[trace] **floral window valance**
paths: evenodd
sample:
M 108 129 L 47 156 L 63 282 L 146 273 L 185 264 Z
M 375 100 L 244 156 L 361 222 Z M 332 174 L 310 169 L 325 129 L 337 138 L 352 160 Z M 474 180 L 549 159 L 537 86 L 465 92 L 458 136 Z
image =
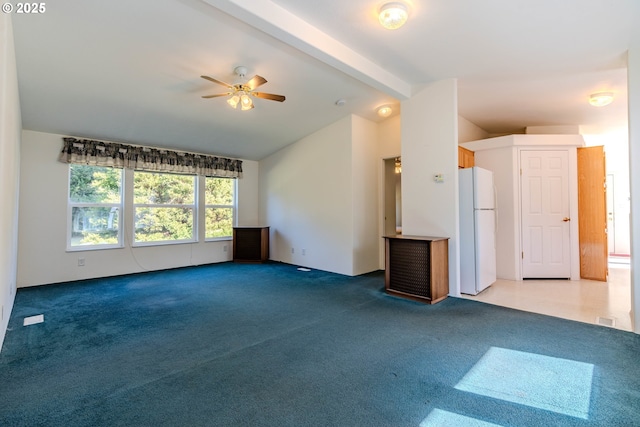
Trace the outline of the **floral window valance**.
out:
M 234 159 L 154 148 L 90 140 L 65 137 L 63 147 L 58 160 L 64 163 L 72 163 L 133 169 L 137 170 L 195 174 L 204 176 L 242 178 L 242 161 Z

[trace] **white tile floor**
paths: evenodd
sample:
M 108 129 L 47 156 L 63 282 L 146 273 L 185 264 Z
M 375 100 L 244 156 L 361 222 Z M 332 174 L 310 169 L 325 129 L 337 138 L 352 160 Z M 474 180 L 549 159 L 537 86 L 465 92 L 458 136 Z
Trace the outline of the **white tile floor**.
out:
M 584 322 L 608 326 L 627 331 L 632 331 L 630 312 L 630 273 L 628 260 L 622 259 L 612 259 L 609 265 L 609 282 L 603 282 L 588 280 L 571 281 L 567 280 L 533 280 L 519 281 L 499 280 L 477 296 L 463 295 L 461 297 L 487 303 Z

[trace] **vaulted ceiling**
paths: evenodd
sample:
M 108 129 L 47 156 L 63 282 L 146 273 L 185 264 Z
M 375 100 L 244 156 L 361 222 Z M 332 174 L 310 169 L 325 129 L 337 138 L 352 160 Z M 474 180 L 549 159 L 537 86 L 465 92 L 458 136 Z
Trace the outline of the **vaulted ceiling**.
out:
M 639 32 L 640 4 L 637 0 L 405 0 L 411 14 L 406 26 L 391 32 L 378 25 L 376 14 L 382 0 L 62 0 L 47 3 L 44 14 L 12 14 L 23 125 L 25 129 L 258 160 L 351 113 L 379 122 L 374 109 L 381 104 L 392 104 L 398 112 L 401 101 L 435 80 L 457 78 L 459 114 L 492 134 L 518 132 L 527 126 L 580 125 L 597 131 L 626 126 L 626 51 L 635 32 Z M 255 98 L 255 108 L 249 111 L 232 110 L 222 97 L 203 100 L 202 96 L 226 91 L 223 87 L 200 78 L 204 74 L 232 84 L 238 82 L 232 70 L 240 64 L 248 68 L 247 79 L 258 73 L 269 81 L 259 90 L 287 96 L 284 103 Z M 600 91 L 614 91 L 615 101 L 607 107 L 595 108 L 587 104 L 588 94 Z M 335 105 L 338 99 L 346 100 L 344 106 Z

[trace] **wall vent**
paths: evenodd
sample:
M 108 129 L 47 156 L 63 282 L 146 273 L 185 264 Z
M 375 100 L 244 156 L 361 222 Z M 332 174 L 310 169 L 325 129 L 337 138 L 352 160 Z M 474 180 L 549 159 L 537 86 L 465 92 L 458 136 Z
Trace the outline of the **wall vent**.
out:
M 601 317 L 597 317 L 596 320 L 596 324 L 609 327 L 614 327 L 615 325 L 615 319 L 611 318 Z

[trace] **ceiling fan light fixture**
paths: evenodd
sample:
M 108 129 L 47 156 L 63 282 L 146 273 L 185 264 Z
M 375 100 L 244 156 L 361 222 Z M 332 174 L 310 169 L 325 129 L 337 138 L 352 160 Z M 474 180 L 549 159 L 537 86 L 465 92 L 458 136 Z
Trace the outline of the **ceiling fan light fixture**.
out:
M 227 102 L 232 108 L 236 109 L 240 101 L 240 97 L 236 94 L 233 94 L 228 100 L 227 98 Z
M 403 26 L 406 22 L 408 18 L 408 12 L 407 8 L 403 3 L 397 2 L 390 2 L 385 4 L 380 8 L 379 15 L 379 21 L 382 26 L 387 29 L 394 30 Z
M 221 93 L 201 96 L 206 99 L 228 96 L 226 102 L 233 108 L 238 110 L 238 105 L 243 112 L 254 108 L 252 97 L 260 98 L 273 101 L 284 102 L 286 98 L 282 95 L 255 91 L 258 87 L 268 82 L 263 76 L 256 75 L 248 81 L 244 83 L 229 84 L 206 75 L 201 75 L 202 78 L 218 85 L 226 87 L 228 91 L 225 93 Z M 233 71 L 243 80 L 247 71 L 246 67 L 240 66 Z
M 254 108 L 253 102 L 248 94 L 243 92 L 240 96 L 240 100 L 241 108 L 242 111 L 246 111 L 251 109 Z
M 613 101 L 613 92 L 600 92 L 596 93 L 590 95 L 589 99 L 589 103 L 593 106 L 600 107 L 608 105 Z

